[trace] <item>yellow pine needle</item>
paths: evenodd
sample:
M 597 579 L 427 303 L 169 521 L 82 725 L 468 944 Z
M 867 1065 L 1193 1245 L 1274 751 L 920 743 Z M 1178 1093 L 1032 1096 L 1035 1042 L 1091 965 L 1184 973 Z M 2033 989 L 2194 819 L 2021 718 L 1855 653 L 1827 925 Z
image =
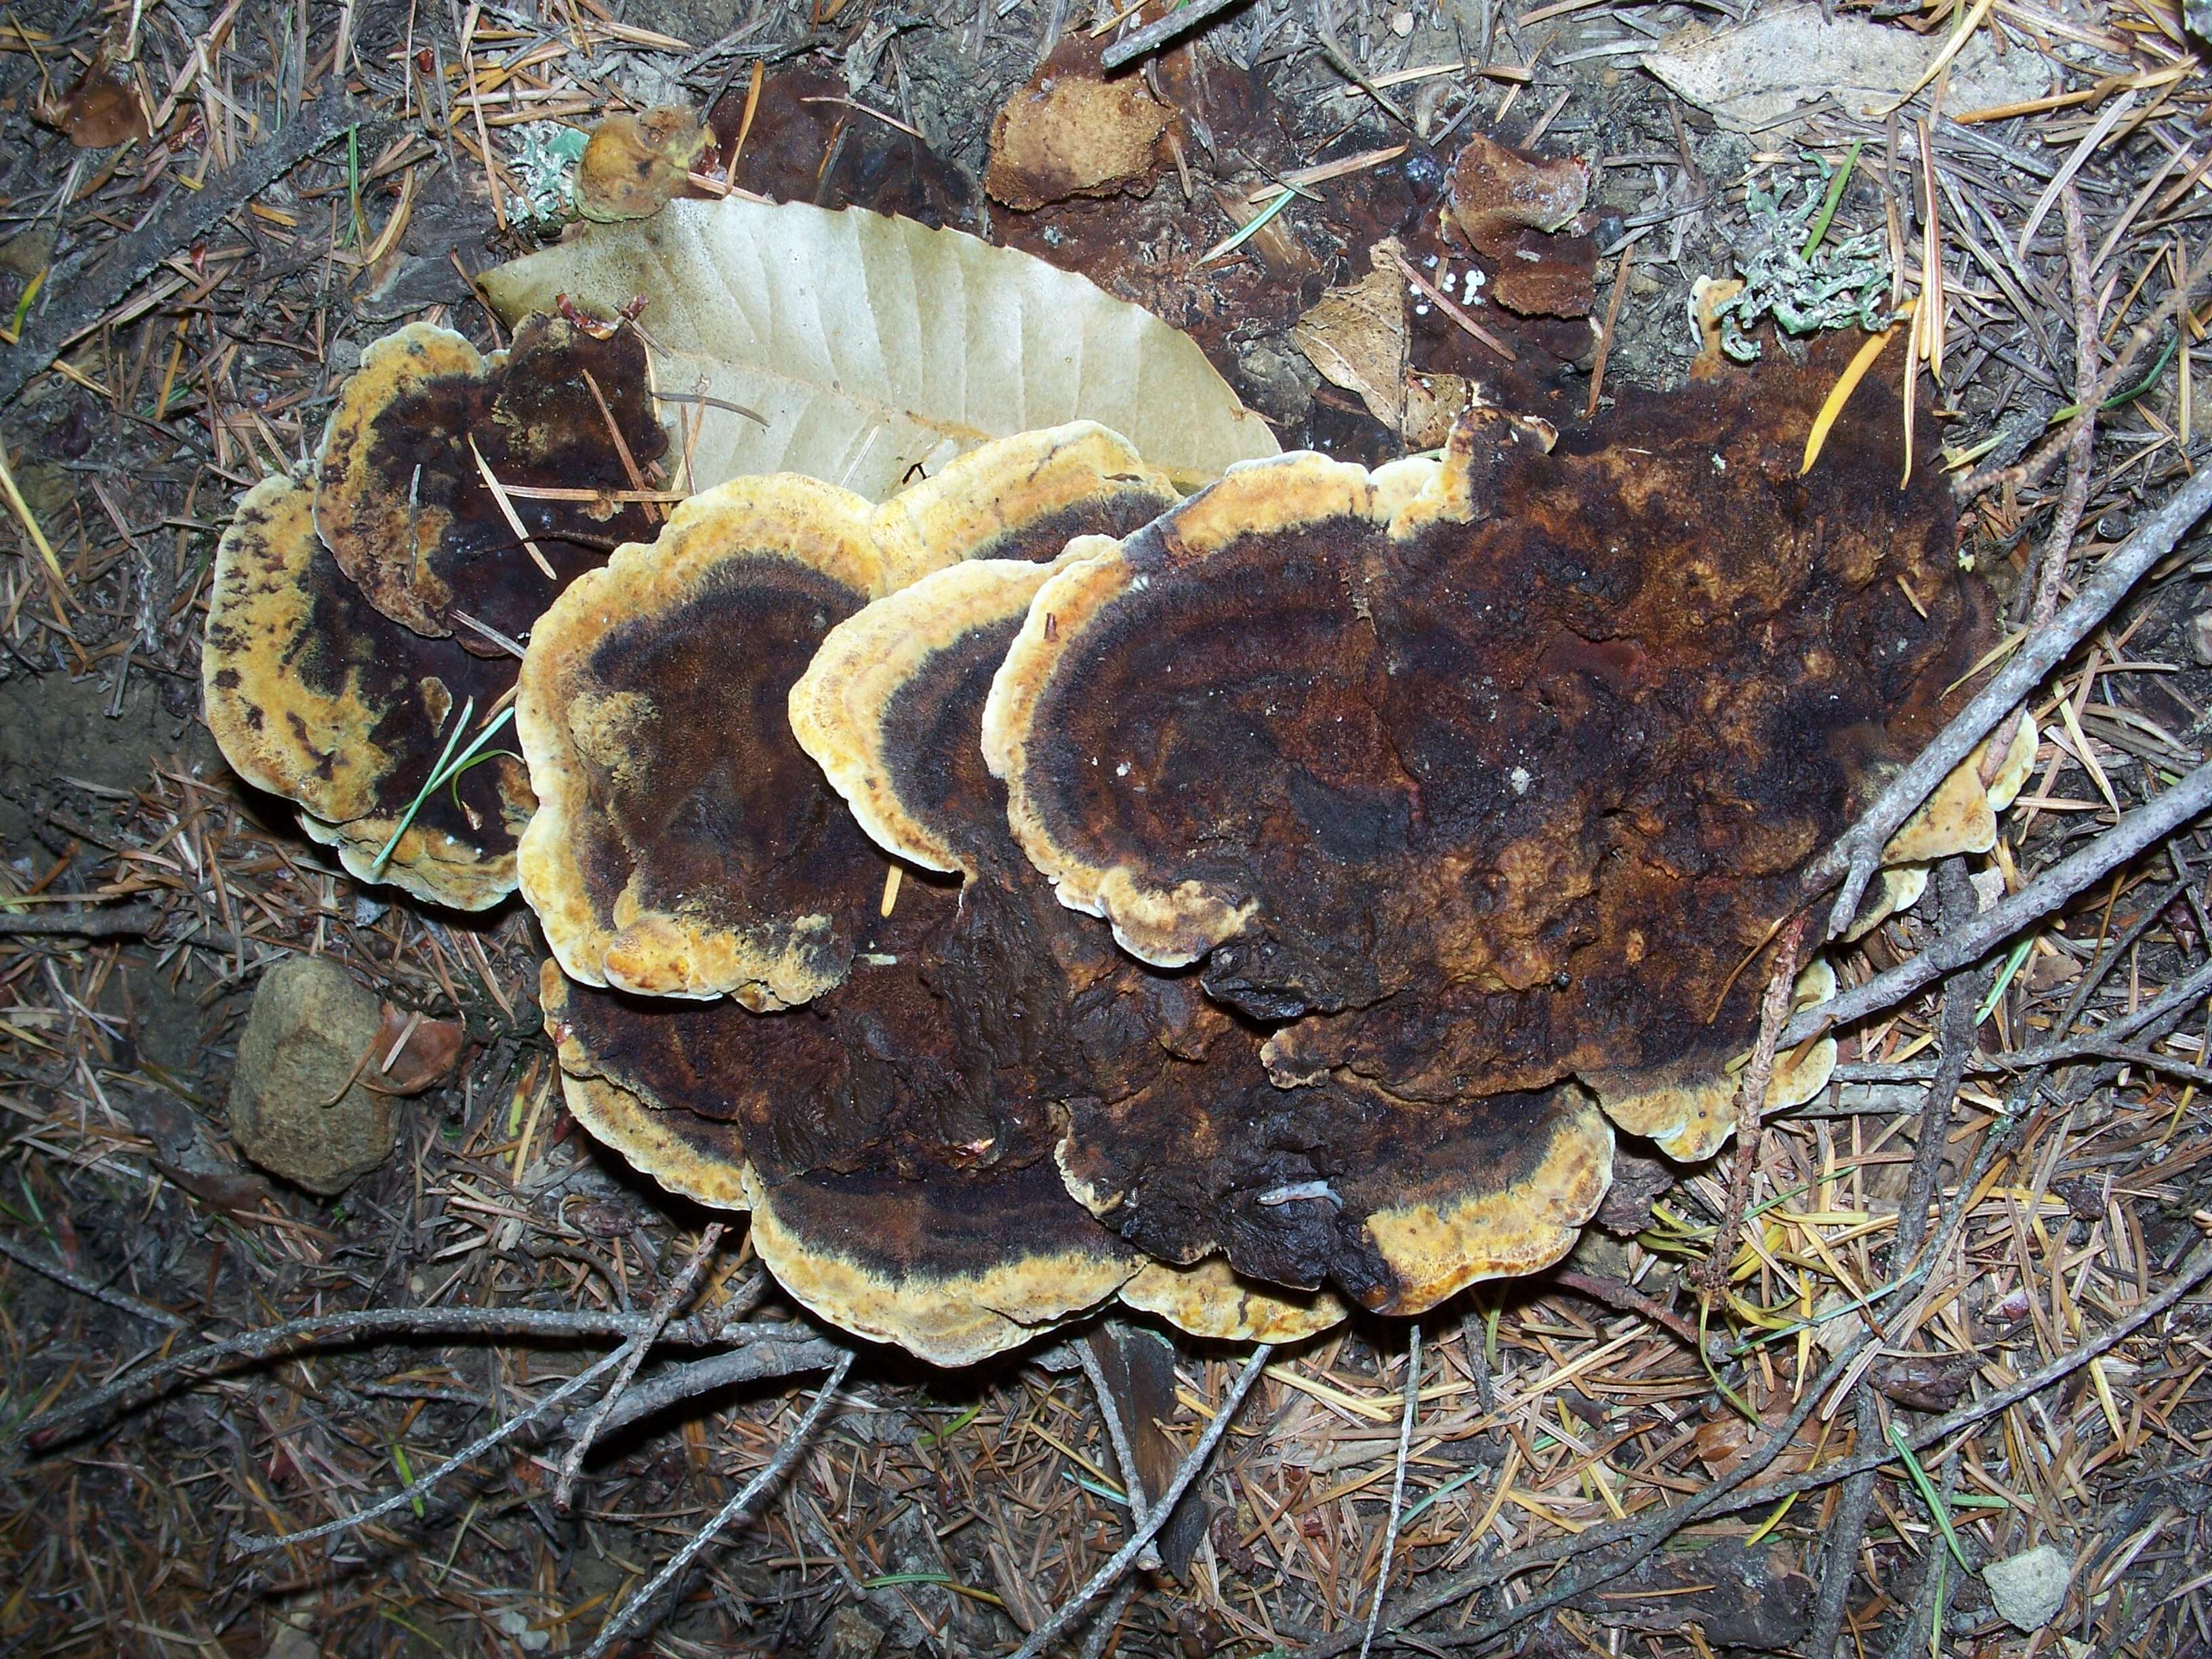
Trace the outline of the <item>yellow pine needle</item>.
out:
M 2127 1449 L 2129 1441 L 2101 1360 L 2092 1359 L 2087 1367 L 2102 1412 L 2112 1433 L 2115 1443 L 2124 1451 Z
M 1884 109 L 1869 111 L 1869 114 L 1884 117 L 1902 107 L 1932 82 L 1966 46 L 1975 30 L 1985 20 L 1994 8 L 1995 0 L 1979 0 L 1923 74 L 1902 96 Z
M 1812 470 L 1829 434 L 1850 398 L 1889 342 L 1917 310 L 1917 301 L 1909 301 L 1899 309 L 1896 322 L 1864 343 L 1841 375 L 1816 416 L 1808 436 L 1801 477 Z
M 548 580 L 558 580 L 556 574 L 521 521 L 505 489 L 480 452 L 472 434 L 468 434 L 467 443 L 479 473 L 513 532 Z
M 33 545 L 46 562 L 58 586 L 66 588 L 64 574 L 57 556 L 44 534 L 29 505 L 21 493 L 7 464 L 4 444 L 0 444 L 0 493 L 4 493 L 9 507 L 23 525 Z
M 2027 629 L 2023 628 L 2014 632 L 1984 654 L 1955 681 L 1945 688 L 1946 696 L 1998 661 L 2008 656 L 2018 648 L 2027 637 Z
M 742 155 L 757 113 L 764 82 L 764 60 L 757 58 L 753 65 L 738 131 L 727 165 L 725 176 L 732 185 L 735 181 L 738 162 Z
M 1741 1547 L 1747 1553 L 1753 1549 L 1769 1535 L 1788 1513 L 1796 1500 L 1797 1494 L 1792 1494 L 1783 1501 L 1767 1519 L 1744 1540 Z

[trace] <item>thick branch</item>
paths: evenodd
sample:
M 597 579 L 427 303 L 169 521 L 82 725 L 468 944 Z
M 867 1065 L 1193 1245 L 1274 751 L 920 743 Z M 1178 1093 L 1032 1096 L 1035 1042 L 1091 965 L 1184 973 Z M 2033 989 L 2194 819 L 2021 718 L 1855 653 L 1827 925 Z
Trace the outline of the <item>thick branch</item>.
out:
M 57 912 L 0 913 L 0 936 L 75 937 L 88 939 L 141 938 L 152 934 L 160 926 L 165 913 L 154 903 L 139 903 L 112 910 L 74 910 Z
M 90 1429 L 110 1414 L 189 1374 L 212 1376 L 279 1357 L 300 1348 L 364 1341 L 485 1340 L 510 1336 L 571 1340 L 631 1335 L 651 1323 L 649 1314 L 489 1308 L 448 1307 L 370 1310 L 310 1317 L 228 1338 L 131 1371 L 82 1397 L 33 1417 L 21 1430 L 26 1449 L 38 1454 Z M 662 1342 L 691 1346 L 744 1344 L 757 1330 L 781 1331 L 781 1326 L 717 1328 L 705 1321 L 670 1323 L 661 1333 Z
M 737 1328 L 733 1334 L 751 1333 L 741 1347 L 700 1359 L 671 1365 L 650 1374 L 623 1393 L 598 1430 L 599 1439 L 683 1401 L 726 1386 L 830 1369 L 848 1349 L 799 1323 Z M 578 1413 L 562 1425 L 567 1435 L 580 1437 L 587 1414 Z

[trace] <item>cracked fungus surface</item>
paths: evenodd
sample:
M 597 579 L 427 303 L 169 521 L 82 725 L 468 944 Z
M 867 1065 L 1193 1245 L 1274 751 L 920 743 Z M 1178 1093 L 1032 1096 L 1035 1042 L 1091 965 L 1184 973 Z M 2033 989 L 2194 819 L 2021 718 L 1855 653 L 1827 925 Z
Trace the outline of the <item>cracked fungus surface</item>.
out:
M 1136 973 L 1098 929 L 1077 929 L 1032 877 L 1024 890 L 908 874 L 883 914 L 887 856 L 867 848 L 868 880 L 854 884 L 837 920 L 854 942 L 849 975 L 801 1006 L 757 1013 L 738 1004 L 636 997 L 574 985 L 548 964 L 545 1001 L 574 1110 L 590 1129 L 672 1188 L 712 1203 L 753 1210 L 756 1246 L 791 1292 L 835 1322 L 951 1364 L 982 1358 L 1122 1290 L 1200 1334 L 1223 1337 L 1303 1335 L 1341 1316 L 1340 1304 L 1240 1282 L 1212 1263 L 1183 1273 L 1154 1267 L 1070 1196 L 1052 1154 L 1060 1134 L 1058 1103 L 1088 1084 L 1186 1066 L 1231 1023 L 1188 982 Z M 1019 617 L 1019 605 L 919 655 L 924 672 L 896 678 L 893 726 L 948 732 L 965 722 L 969 741 L 945 743 L 930 798 L 939 824 L 993 869 L 1018 865 L 973 739 L 989 673 Z M 913 614 L 915 589 L 871 605 L 831 639 L 861 653 L 884 612 Z M 842 810 L 823 774 L 792 784 L 817 796 L 801 810 Z M 1026 564 L 998 565 L 1023 600 L 1043 573 Z M 975 567 L 960 566 L 920 585 L 969 585 Z M 982 825 L 970 824 L 957 802 L 990 801 Z
M 668 444 L 649 396 L 645 347 L 633 328 L 620 325 L 605 340 L 556 315 L 526 318 L 508 349 L 483 357 L 463 336 L 428 324 L 411 324 L 368 346 L 328 421 L 317 462 L 316 526 L 340 566 L 379 611 L 415 631 L 436 637 L 456 635 L 471 651 L 499 654 L 504 649 L 454 615 L 458 611 L 513 640 L 524 640 L 539 613 L 580 573 L 604 564 L 615 544 L 650 532 L 652 522 L 640 505 L 619 505 L 604 495 L 633 487 L 629 462 L 642 470 L 662 456 Z M 604 493 L 595 499 L 555 501 L 509 493 L 507 504 L 553 573 L 550 577 L 518 539 L 484 473 L 509 492 L 548 488 Z
M 983 1097 L 1048 1107 L 1067 1187 L 1120 1236 L 1160 1261 L 1194 1270 L 1214 1258 L 1246 1277 L 1313 1291 L 1328 1285 L 1373 1306 L 1419 1311 L 1474 1279 L 1541 1266 L 1563 1251 L 1605 1188 L 1610 1134 L 1587 1101 L 1556 1093 L 1406 1111 L 1334 1086 L 1278 1089 L 1261 1063 L 1263 1027 L 1202 994 L 1194 975 L 1155 969 L 1114 947 L 1107 930 L 1063 907 L 1011 837 L 1003 787 L 983 766 L 981 732 L 989 683 L 1050 571 L 984 561 L 939 572 L 875 605 L 833 632 L 792 697 L 795 728 L 879 842 L 904 858 L 963 874 L 959 910 L 926 969 Z M 1122 1179 L 1095 1155 L 1100 1142 L 1147 1138 L 1158 1155 Z M 1111 544 L 1095 538 L 1070 544 L 1062 568 Z M 1202 1330 L 1206 1315 L 1169 1315 Z
M 208 722 L 229 763 L 247 782 L 300 805 L 309 835 L 336 848 L 349 869 L 366 879 L 391 881 L 425 901 L 479 909 L 513 890 L 516 838 L 534 803 L 520 763 L 501 753 L 426 798 L 386 864 L 374 862 L 437 761 L 459 710 L 472 698 L 477 710 L 489 709 L 514 682 L 514 661 L 476 657 L 452 641 L 416 635 L 374 609 L 314 535 L 312 489 L 303 483 L 283 477 L 264 480 L 246 496 L 217 550 L 203 657 L 204 690 Z
M 984 738 L 1023 847 L 1071 906 L 1106 916 L 1131 951 L 1160 965 L 1194 963 L 1212 997 L 1276 1026 L 1264 1053 L 1273 1081 L 1435 1106 L 1581 1081 L 1625 1124 L 1702 1157 L 1726 1130 L 1682 1105 L 1686 1093 L 1708 1106 L 1754 1031 L 1765 947 L 1796 900 L 1799 872 L 1941 720 L 1944 695 L 1988 643 L 1990 599 L 1955 563 L 1948 497 L 1924 471 L 1901 489 L 1898 404 L 1862 386 L 1811 476 L 1797 477 L 1806 431 L 1835 371 L 1822 357 L 1668 397 L 1629 395 L 1597 428 L 1558 439 L 1478 410 L 1427 478 L 1297 457 L 1247 466 L 1114 549 L 1061 572 L 1041 592 L 994 688 Z M 1090 1148 L 1116 1186 L 1134 1186 L 1176 1143 L 1130 1124 Z

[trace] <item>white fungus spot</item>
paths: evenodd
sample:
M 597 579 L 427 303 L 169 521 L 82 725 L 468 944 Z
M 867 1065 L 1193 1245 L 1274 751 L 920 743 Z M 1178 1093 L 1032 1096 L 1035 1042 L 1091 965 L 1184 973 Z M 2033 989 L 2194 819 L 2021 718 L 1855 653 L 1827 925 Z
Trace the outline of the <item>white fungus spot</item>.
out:
M 1334 1208 L 1341 1209 L 1342 1201 L 1325 1180 L 1316 1179 L 1279 1186 L 1258 1195 L 1257 1202 L 1263 1206 L 1273 1207 L 1297 1201 L 1316 1200 L 1326 1201 Z

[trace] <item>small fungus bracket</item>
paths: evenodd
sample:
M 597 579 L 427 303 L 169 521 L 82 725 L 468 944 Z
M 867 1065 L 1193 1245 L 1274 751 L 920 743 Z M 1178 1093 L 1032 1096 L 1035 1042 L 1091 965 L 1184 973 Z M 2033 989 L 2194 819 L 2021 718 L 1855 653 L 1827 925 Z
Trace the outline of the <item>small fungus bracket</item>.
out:
M 457 611 L 511 639 L 521 639 L 553 598 L 581 572 L 602 565 L 615 544 L 650 533 L 645 507 L 617 500 L 646 485 L 644 469 L 662 457 L 669 441 L 652 408 L 644 345 L 632 327 L 616 328 L 603 337 L 557 315 L 526 318 L 508 349 L 483 356 L 462 335 L 415 322 L 368 345 L 328 421 L 317 459 L 315 525 L 339 565 L 379 611 L 416 632 L 437 638 L 458 635 L 468 649 L 498 655 L 504 648 L 456 617 Z
M 204 706 L 210 726 L 229 763 L 246 782 L 298 804 L 309 836 L 335 848 L 348 870 L 366 881 L 388 881 L 426 902 L 471 910 L 489 907 L 514 889 L 516 838 L 536 804 L 519 761 L 498 749 L 440 788 L 424 790 L 466 709 L 487 716 L 514 684 L 514 661 L 476 657 L 449 639 L 428 638 L 405 629 L 371 606 L 315 535 L 311 486 L 283 475 L 264 480 L 244 497 L 216 556 L 202 662 Z

